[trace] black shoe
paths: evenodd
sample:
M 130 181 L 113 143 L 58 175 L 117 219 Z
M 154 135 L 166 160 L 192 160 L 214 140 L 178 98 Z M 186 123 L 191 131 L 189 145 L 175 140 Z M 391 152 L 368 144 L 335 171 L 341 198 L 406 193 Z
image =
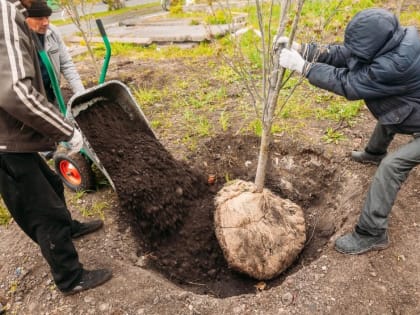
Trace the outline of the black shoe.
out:
M 351 154 L 351 159 L 357 162 L 362 163 L 370 164 L 379 165 L 381 161 L 386 155 L 386 153 L 384 154 L 372 154 L 365 151 L 352 151 Z
M 103 221 L 101 220 L 93 220 L 93 221 L 82 223 L 81 222 L 77 231 L 76 231 L 72 234 L 72 238 L 77 238 L 82 236 L 93 232 L 99 229 L 103 226 Z
M 73 288 L 69 290 L 61 291 L 65 296 L 72 295 L 79 292 L 90 289 L 94 288 L 102 284 L 111 279 L 112 275 L 112 271 L 105 269 L 98 269 L 96 270 L 83 270 L 81 280 L 77 282 Z
M 389 241 L 387 231 L 378 236 L 366 235 L 361 234 L 354 231 L 338 238 L 335 243 L 335 248 L 338 252 L 346 254 L 353 254 L 353 255 L 365 253 L 369 251 L 376 250 L 381 250 L 387 248 L 389 245 Z

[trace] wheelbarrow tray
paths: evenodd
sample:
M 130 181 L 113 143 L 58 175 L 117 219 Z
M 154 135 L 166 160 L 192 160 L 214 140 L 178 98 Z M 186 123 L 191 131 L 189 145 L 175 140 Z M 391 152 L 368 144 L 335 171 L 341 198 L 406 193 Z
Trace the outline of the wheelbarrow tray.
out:
M 155 138 L 157 138 L 151 128 L 149 123 L 133 96 L 128 87 L 121 82 L 116 80 L 112 80 L 97 86 L 93 87 L 86 90 L 82 93 L 74 96 L 70 99 L 67 105 L 67 118 L 75 124 L 82 132 L 84 139 L 83 151 L 105 176 L 115 191 L 115 186 L 113 181 L 109 174 L 101 162 L 90 144 L 93 139 L 89 139 L 89 136 L 84 133 L 78 122 L 78 118 L 83 111 L 87 111 L 100 101 L 106 100 L 121 107 L 128 116 L 130 120 L 134 121 L 147 134 Z

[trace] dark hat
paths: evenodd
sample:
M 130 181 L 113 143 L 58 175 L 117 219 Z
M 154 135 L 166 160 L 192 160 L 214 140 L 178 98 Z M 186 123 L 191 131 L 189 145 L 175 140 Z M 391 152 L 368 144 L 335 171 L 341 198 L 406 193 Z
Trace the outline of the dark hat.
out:
M 49 17 L 52 13 L 52 9 L 50 8 L 45 0 L 36 0 L 32 1 L 31 6 L 27 9 L 28 15 L 28 17 Z

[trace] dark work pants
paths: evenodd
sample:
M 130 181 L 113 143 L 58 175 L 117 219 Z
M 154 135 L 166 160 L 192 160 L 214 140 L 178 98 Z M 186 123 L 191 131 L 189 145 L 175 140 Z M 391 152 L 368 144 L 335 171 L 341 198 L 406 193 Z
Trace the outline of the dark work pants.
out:
M 384 126 L 379 123 L 377 123 L 373 132 L 365 149 L 366 152 L 374 154 L 385 154 L 387 151 L 388 147 L 392 141 L 395 135 L 395 132 L 385 126 Z
M 367 195 L 357 226 L 363 231 L 373 235 L 378 235 L 384 232 L 388 227 L 388 218 L 397 195 L 403 182 L 407 179 L 409 173 L 416 165 L 420 164 L 420 136 L 397 149 L 396 151 L 388 154 L 380 163 L 374 176 Z M 372 153 L 386 153 L 387 149 L 395 134 L 385 126 L 381 126 L 378 122 L 365 150 Z
M 70 289 L 81 278 L 82 270 L 82 265 L 79 261 L 78 255 L 71 239 L 72 225 L 79 223 L 73 221 L 65 203 L 63 185 L 60 179 L 37 153 L 0 153 L 0 193 L 14 220 L 31 239 L 39 245 L 43 256 L 49 264 L 53 278 L 58 288 L 62 290 Z

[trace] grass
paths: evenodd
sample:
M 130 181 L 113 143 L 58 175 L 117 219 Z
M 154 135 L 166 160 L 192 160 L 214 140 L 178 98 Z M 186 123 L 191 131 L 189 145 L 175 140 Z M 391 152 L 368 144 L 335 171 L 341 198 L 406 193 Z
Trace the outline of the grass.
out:
M 101 202 L 96 202 L 91 205 L 82 207 L 79 210 L 84 217 L 98 217 L 102 219 L 104 221 L 105 217 L 104 209 L 110 206 L 109 205 L 106 201 L 99 201 Z
M 161 102 L 164 97 L 165 93 L 165 91 L 155 89 L 151 89 L 139 88 L 135 90 L 134 91 L 134 95 L 136 99 L 137 102 L 143 106 L 148 106 Z
M 328 119 L 336 122 L 341 121 L 345 121 L 348 125 L 352 125 L 357 116 L 364 105 L 362 101 L 352 102 L 347 102 L 340 99 L 335 102 L 330 102 L 326 108 L 321 108 L 317 110 L 317 118 L 324 119 Z
M 223 65 L 224 64 L 221 65 L 215 69 L 214 76 L 215 80 L 221 81 L 227 84 L 230 84 L 236 82 L 240 80 L 240 76 L 230 67 L 227 65 Z
M 115 56 L 128 57 L 134 59 L 146 59 L 157 60 L 171 58 L 195 58 L 214 55 L 214 47 L 208 43 L 204 42 L 191 49 L 184 49 L 174 45 L 170 45 L 166 47 L 161 47 L 155 44 L 146 47 L 128 43 L 112 43 L 112 55 Z M 103 58 L 105 52 L 105 48 L 103 44 L 97 44 L 94 50 L 96 58 Z M 80 58 L 85 58 L 85 55 L 80 55 Z
M 411 9 L 407 11 L 401 13 L 400 19 L 403 25 L 414 25 L 420 28 L 420 12 L 417 10 Z
M 340 132 L 330 127 L 329 126 L 325 132 L 326 133 L 322 136 L 322 140 L 327 143 L 339 144 L 337 143 L 340 141 L 345 140 L 345 136 Z
M 187 19 L 191 19 L 191 24 L 194 25 L 202 24 L 209 25 L 228 24 L 232 22 L 233 20 L 234 13 L 224 10 L 218 9 L 213 12 L 209 13 L 201 12 L 183 12 L 181 7 L 173 7 L 175 8 L 170 10 L 170 18 Z
M 170 14 L 170 18 L 189 18 L 194 25 L 201 23 L 213 24 L 230 23 L 237 13 L 248 13 L 248 25 L 252 28 L 240 37 L 238 43 L 228 36 L 214 40 L 213 43 L 202 43 L 192 49 L 185 49 L 172 45 L 162 47 L 155 45 L 144 47 L 138 45 L 117 43 L 112 44 L 113 55 L 138 59 L 156 60 L 181 59 L 195 67 L 194 61 L 207 56 L 206 62 L 217 60 L 206 78 L 184 77 L 175 78 L 163 88 L 159 89 L 138 86 L 133 88 L 136 100 L 141 106 L 147 117 L 153 117 L 150 121 L 153 129 L 165 134 L 172 125 L 172 117 L 180 116 L 185 123 L 183 143 L 192 143 L 192 137 L 204 137 L 220 132 L 234 132 L 231 128 L 234 120 L 243 117 L 244 123 L 240 132 L 249 131 L 257 135 L 261 134 L 261 124 L 253 109 L 242 99 L 235 109 L 238 113 L 232 114 L 225 109 L 230 98 L 224 86 L 234 84 L 241 85 L 241 76 L 223 61 L 225 57 L 234 59 L 239 57 L 235 54 L 234 45 L 240 45 L 248 73 L 258 85 L 261 81 L 262 60 L 261 55 L 261 39 L 252 29 L 258 29 L 257 11 L 253 3 L 243 8 L 235 8 L 231 10 L 217 10 L 211 13 L 189 12 L 182 12 L 180 2 L 173 4 Z M 353 124 L 363 106 L 363 102 L 350 102 L 329 92 L 315 88 L 304 80 L 284 106 L 280 108 L 299 78 L 295 74 L 281 92 L 272 132 L 281 132 L 295 130 L 294 125 L 305 126 L 296 122 L 311 119 L 330 121 L 332 123 L 345 122 L 348 127 Z M 297 41 L 310 41 L 315 40 L 321 42 L 342 41 L 345 26 L 355 13 L 365 8 L 383 6 L 383 0 L 306 0 L 303 10 L 297 35 Z M 271 6 L 266 2 L 262 2 L 263 24 L 266 42 L 270 40 L 276 32 L 280 10 L 278 5 Z M 154 6 L 154 3 L 99 14 L 95 14 L 95 18 L 137 10 L 144 10 Z M 420 12 L 409 10 L 401 15 L 401 23 L 418 24 Z M 94 49 L 99 59 L 104 55 L 104 45 L 99 45 Z M 210 120 L 207 114 L 216 111 L 221 113 L 215 122 Z M 325 133 L 328 139 L 343 139 L 327 129 Z M 207 77 L 217 81 L 219 85 L 209 84 Z M 290 32 L 290 22 L 285 33 Z M 274 18 L 269 19 L 271 9 Z M 291 11 L 290 18 L 295 14 Z
M 11 216 L 9 212 L 4 204 L 3 200 L 0 197 L 0 225 L 7 225 L 11 220 Z
M 216 11 L 215 14 L 193 13 L 183 13 L 178 8 L 171 10 L 170 17 L 183 18 L 190 18 L 192 24 L 203 23 L 228 23 L 235 12 L 248 13 L 248 24 L 251 28 L 236 41 L 233 37 L 215 38 L 212 43 L 202 43 L 190 49 L 184 49 L 174 45 L 163 47 L 155 45 L 144 47 L 138 45 L 117 43 L 112 44 L 113 55 L 143 60 L 165 61 L 169 59 L 176 59 L 190 67 L 200 67 L 200 62 L 206 62 L 205 68 L 210 70 L 205 77 L 198 77 L 191 71 L 187 77 L 171 73 L 171 82 L 166 82 L 162 88 L 151 88 L 147 86 L 133 86 L 134 95 L 151 124 L 153 129 L 164 135 L 170 131 L 175 119 L 184 122 L 178 131 L 184 134 L 179 142 L 192 149 L 196 147 L 198 138 L 211 136 L 220 132 L 238 133 L 249 132 L 260 136 L 262 128 L 259 115 L 255 116 L 255 110 L 250 106 L 250 102 L 240 76 L 225 62 L 225 58 L 237 59 L 244 58 L 246 71 L 260 89 L 262 64 L 261 51 L 261 39 L 252 28 L 258 29 L 255 6 L 251 5 L 229 12 Z M 273 133 L 294 132 L 305 128 L 305 120 L 320 120 L 336 126 L 338 122 L 345 122 L 347 126 L 351 126 L 357 118 L 364 102 L 350 102 L 329 92 L 311 86 L 304 78 L 285 105 L 283 103 L 299 80 L 299 76 L 293 75 L 281 91 L 275 119 L 272 128 Z M 297 41 L 316 41 L 321 42 L 342 41 L 345 26 L 355 13 L 365 8 L 383 6 L 383 0 L 306 0 L 297 34 Z M 277 28 L 279 8 L 276 4 L 273 8 L 273 17 L 270 28 L 268 19 L 270 7 L 264 1 L 262 6 L 264 21 L 265 41 L 270 40 L 275 34 Z M 325 127 L 324 142 L 335 143 L 346 138 L 332 127 Z M 402 24 L 412 21 L 417 23 L 420 19 L 418 11 L 406 11 L 401 16 Z M 241 94 L 237 97 L 230 95 L 225 87 L 236 85 Z M 103 44 L 95 48 L 95 52 L 100 59 L 104 54 Z M 235 54 L 235 45 L 241 45 L 242 57 Z M 237 128 L 237 120 L 242 121 L 242 125 Z M 288 24 L 286 33 L 290 32 Z
M 86 193 L 85 191 L 77 191 L 79 192 L 75 192 L 68 197 L 69 199 L 69 203 L 76 208 L 77 208 L 83 217 L 98 217 L 104 220 L 105 216 L 104 209 L 108 207 L 110 205 L 105 201 L 98 201 L 94 202 L 91 204 L 86 204 L 83 202 L 83 198 Z
M 228 112 L 224 111 L 222 111 L 220 115 L 219 120 L 221 127 L 222 131 L 224 132 L 228 131 L 229 127 L 230 114 Z

